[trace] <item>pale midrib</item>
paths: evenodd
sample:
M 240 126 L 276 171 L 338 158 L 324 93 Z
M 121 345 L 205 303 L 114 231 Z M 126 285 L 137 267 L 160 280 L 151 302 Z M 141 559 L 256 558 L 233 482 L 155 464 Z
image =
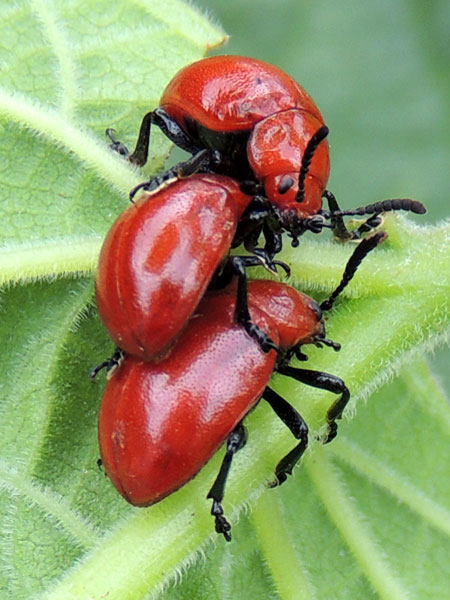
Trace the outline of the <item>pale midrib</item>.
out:
M 442 532 L 450 536 L 450 513 L 443 507 L 432 500 L 425 494 L 416 488 L 403 478 L 399 474 L 371 456 L 341 436 L 335 442 L 330 449 L 337 458 L 344 461 L 353 469 L 369 480 L 387 491 L 395 498 Z
M 22 474 L 9 467 L 5 461 L 0 461 L 0 487 L 8 489 L 16 495 L 19 495 L 34 505 L 38 507 L 47 515 L 60 523 L 64 530 L 68 532 L 75 541 L 85 549 L 91 548 L 101 535 L 92 525 L 75 512 L 63 497 L 38 484 Z

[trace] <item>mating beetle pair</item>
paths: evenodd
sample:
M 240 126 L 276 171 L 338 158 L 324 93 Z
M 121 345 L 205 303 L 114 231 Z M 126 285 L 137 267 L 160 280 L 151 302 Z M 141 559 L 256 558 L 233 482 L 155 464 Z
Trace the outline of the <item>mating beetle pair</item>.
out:
M 284 481 L 308 446 L 308 427 L 299 413 L 285 400 L 267 385 L 274 370 L 308 385 L 338 394 L 338 398 L 327 412 L 328 433 L 325 442 L 331 441 L 337 435 L 336 419 L 340 419 L 351 394 L 342 380 L 328 373 L 290 367 L 288 363 L 294 354 L 301 360 L 307 359 L 300 349 L 306 344 L 327 345 L 337 350 L 339 346 L 326 338 L 321 309 L 329 310 L 365 255 L 384 239 L 385 233 L 379 232 L 362 241 L 349 260 L 342 282 L 328 300 L 320 306 L 311 298 L 282 283 L 260 280 L 250 282 L 248 286 L 248 301 L 252 321 L 277 344 L 279 351 L 264 352 L 257 341 L 249 336 L 234 318 L 236 307 L 234 284 L 223 290 L 207 294 L 188 323 L 172 351 L 159 362 L 146 362 L 136 356 L 115 356 L 118 366 L 113 370 L 106 387 L 99 417 L 99 439 L 103 463 L 109 476 L 120 493 L 131 503 L 138 506 L 148 506 L 162 499 L 191 479 L 227 438 L 227 450 L 218 476 L 208 495 L 213 500 L 212 513 L 216 521 L 216 531 L 231 540 L 230 526 L 223 514 L 222 502 L 226 480 L 233 456 L 246 442 L 246 433 L 242 420 L 262 396 L 300 442 L 277 464 L 275 485 Z
M 147 159 L 151 123 L 158 125 L 175 143 L 192 154 L 191 158 L 130 192 L 132 199 L 141 188 L 145 193 L 119 217 L 109 233 L 102 250 L 97 278 L 97 297 L 100 315 L 121 352 L 104 364 L 112 369 L 100 412 L 99 437 L 102 457 L 107 473 L 121 494 L 132 503 L 143 507 L 157 502 L 190 480 L 227 438 L 227 450 L 220 472 L 210 492 L 217 531 L 230 540 L 230 526 L 223 514 L 222 501 L 226 479 L 234 453 L 244 445 L 246 439 L 242 419 L 263 396 L 300 441 L 276 468 L 277 483 L 282 483 L 306 448 L 308 428 L 298 412 L 266 385 L 274 370 L 311 385 L 340 395 L 327 413 L 328 442 L 336 435 L 336 424 L 349 398 L 349 390 L 337 376 L 288 366 L 292 356 L 306 360 L 299 347 L 309 343 L 339 347 L 325 338 L 321 308 L 313 300 L 283 284 L 264 281 L 247 283 L 245 268 L 261 264 L 270 270 L 287 266 L 273 259 L 281 248 L 281 232 L 287 231 L 294 245 L 306 230 L 317 232 L 328 226 L 341 238 L 357 237 L 377 223 L 380 211 L 403 209 L 423 214 L 424 206 L 408 199 L 390 200 L 347 212 L 340 211 L 332 194 L 325 190 L 329 169 L 327 129 L 314 102 L 298 84 L 280 70 L 250 58 L 224 56 L 202 60 L 181 71 L 164 91 L 159 108 L 144 117 L 136 149 L 130 156 L 109 129 L 114 148 L 139 165 Z M 364 256 L 386 237 L 381 232 L 364 239 L 350 258 L 341 283 L 322 308 L 327 311 L 352 277 Z M 350 235 L 341 218 L 346 214 L 373 215 L 360 229 Z M 229 249 L 243 243 L 251 256 L 228 257 Z M 327 198 L 331 210 L 322 211 L 322 197 Z M 257 248 L 261 232 L 265 239 L 264 248 Z

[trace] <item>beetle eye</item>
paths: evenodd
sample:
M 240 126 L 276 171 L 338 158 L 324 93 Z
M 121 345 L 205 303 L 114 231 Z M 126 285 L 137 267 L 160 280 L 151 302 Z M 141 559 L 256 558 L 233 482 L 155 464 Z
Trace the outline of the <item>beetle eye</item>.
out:
M 285 194 L 294 184 L 294 181 L 291 177 L 287 176 L 285 177 L 284 177 L 279 186 L 278 191 L 281 195 Z

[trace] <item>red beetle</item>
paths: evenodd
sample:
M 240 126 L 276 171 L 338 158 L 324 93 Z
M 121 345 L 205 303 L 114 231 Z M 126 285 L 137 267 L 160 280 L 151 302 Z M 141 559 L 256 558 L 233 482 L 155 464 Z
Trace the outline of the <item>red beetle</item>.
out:
M 237 223 L 251 198 L 240 191 L 238 184 L 230 178 L 212 174 L 196 174 L 188 179 L 177 180 L 153 193 L 144 194 L 118 217 L 107 235 L 100 254 L 96 282 L 97 303 L 100 316 L 114 341 L 123 350 L 144 360 L 158 360 L 168 352 L 200 301 L 217 268 L 225 259 L 240 279 L 237 321 L 243 325 L 249 334 L 257 338 L 267 352 L 274 344 L 250 322 L 246 302 L 245 267 L 264 264 L 263 258 L 256 256 L 226 258 L 235 234 Z
M 282 283 L 260 280 L 249 283 L 249 306 L 253 322 L 277 343 L 282 352 L 278 355 L 273 351 L 267 353 L 234 322 L 235 296 L 233 286 L 205 297 L 169 355 L 156 365 L 132 356 L 126 356 L 110 372 L 99 415 L 99 442 L 103 464 L 114 485 L 127 501 L 137 506 L 148 506 L 161 500 L 189 481 L 211 457 L 222 443 L 228 438 L 226 454 L 217 478 L 208 495 L 213 501 L 211 514 L 215 517 L 216 531 L 231 540 L 230 526 L 223 514 L 222 502 L 226 480 L 234 453 L 244 446 L 247 436 L 241 421 L 262 396 L 267 401 L 300 442 L 277 464 L 275 485 L 282 483 L 300 458 L 308 444 L 308 427 L 299 413 L 267 385 L 274 369 L 301 382 L 340 395 L 327 412 L 328 431 L 327 442 L 336 435 L 336 419 L 340 419 L 351 394 L 341 379 L 328 373 L 289 367 L 288 362 L 295 353 L 302 361 L 307 358 L 299 349 L 304 344 L 329 345 L 339 350 L 338 345 L 326 339 L 321 307 L 311 298 Z M 363 257 L 385 238 L 385 234 L 379 233 L 361 242 L 347 265 L 342 282 L 322 307 L 328 310 L 351 278 Z
M 327 141 L 317 144 L 305 179 L 300 202 L 297 182 L 306 148 L 313 135 L 324 127 L 324 121 L 316 105 L 304 89 L 283 71 L 274 66 L 255 59 L 227 55 L 203 59 L 184 68 L 172 79 L 162 95 L 158 114 L 164 113 L 187 133 L 194 147 L 206 147 L 217 151 L 232 162 L 227 168 L 238 169 L 239 176 L 251 177 L 252 172 L 264 185 L 267 196 L 273 204 L 283 210 L 295 208 L 300 217 L 305 217 L 315 214 L 320 210 L 329 172 L 329 154 Z M 278 188 L 288 177 L 293 179 L 290 189 L 280 193 Z M 248 163 L 251 171 L 241 169 Z M 324 128 L 323 139 L 328 130 Z
M 308 229 L 318 233 L 325 226 L 332 227 L 339 238 L 359 237 L 359 230 L 350 236 L 341 220 L 343 215 L 376 215 L 362 230 L 379 223 L 378 214 L 384 211 L 403 209 L 422 214 L 425 210 L 421 203 L 405 199 L 389 200 L 351 211 L 340 211 L 333 195 L 326 190 L 329 173 L 329 152 L 326 140 L 328 130 L 317 107 L 305 90 L 288 75 L 276 67 L 258 60 L 240 56 L 224 55 L 199 60 L 179 71 L 165 89 L 160 100 L 160 106 L 144 117 L 135 151 L 128 157 L 131 162 L 141 165 L 147 160 L 151 123 L 157 125 L 173 142 L 193 155 L 191 159 L 169 171 L 169 177 L 175 172 L 186 176 L 199 169 L 205 169 L 235 177 L 242 182 L 245 190 L 260 197 L 248 208 L 251 212 L 241 228 L 241 242 L 245 240 L 257 227 L 256 217 L 272 224 L 276 221 L 275 234 L 278 228 L 288 230 L 296 245 L 298 236 Z M 128 156 L 128 150 L 115 139 L 112 129 L 107 131 L 114 143 L 112 147 Z M 140 188 L 148 189 L 160 183 L 161 177 L 140 185 L 132 191 L 132 196 Z M 330 211 L 322 211 L 322 196 L 329 201 Z

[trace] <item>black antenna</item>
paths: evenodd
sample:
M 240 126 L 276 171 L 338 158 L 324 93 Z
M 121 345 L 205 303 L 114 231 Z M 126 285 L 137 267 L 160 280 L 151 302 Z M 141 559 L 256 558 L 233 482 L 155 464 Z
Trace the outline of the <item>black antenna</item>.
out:
M 418 214 L 426 214 L 426 207 L 421 202 L 406 198 L 397 198 L 395 199 L 390 199 L 378 202 L 352 210 L 344 211 L 340 210 L 334 211 L 330 211 L 330 217 L 339 216 L 362 216 L 370 214 L 377 214 L 391 211 L 402 210 Z
M 320 307 L 322 311 L 327 311 L 331 309 L 335 301 L 351 280 L 355 274 L 363 259 L 374 249 L 388 237 L 387 233 L 380 231 L 362 240 L 355 249 L 348 261 L 345 268 L 341 281 L 332 293 L 328 299 L 321 303 Z
M 328 127 L 324 125 L 311 137 L 305 149 L 302 160 L 298 183 L 298 190 L 296 198 L 296 201 L 300 203 L 304 200 L 305 190 L 305 180 L 309 170 L 311 162 L 319 144 L 326 138 L 329 132 Z

